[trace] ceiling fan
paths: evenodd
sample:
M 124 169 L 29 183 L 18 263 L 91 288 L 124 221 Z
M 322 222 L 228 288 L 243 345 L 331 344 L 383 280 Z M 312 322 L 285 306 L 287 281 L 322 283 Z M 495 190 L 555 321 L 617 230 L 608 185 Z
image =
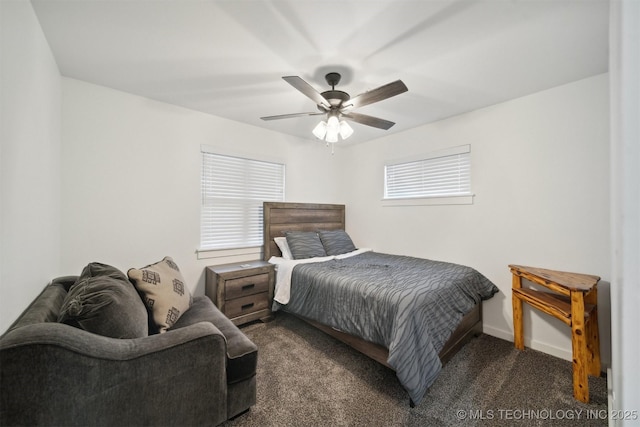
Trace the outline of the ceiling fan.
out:
M 332 89 L 320 93 L 300 77 L 296 76 L 284 76 L 283 79 L 317 104 L 318 112 L 307 112 L 261 117 L 262 120 L 274 120 L 307 116 L 326 115 L 326 121 L 322 121 L 313 129 L 313 134 L 320 139 L 324 139 L 328 143 L 336 143 L 339 135 L 346 140 L 354 131 L 343 118 L 365 125 L 387 130 L 396 123 L 368 115 L 352 112 L 353 109 L 384 100 L 407 91 L 408 89 L 402 81 L 398 80 L 358 95 L 353 98 L 346 92 L 334 89 L 342 77 L 338 72 L 331 72 L 325 75 L 326 82 L 330 85 Z

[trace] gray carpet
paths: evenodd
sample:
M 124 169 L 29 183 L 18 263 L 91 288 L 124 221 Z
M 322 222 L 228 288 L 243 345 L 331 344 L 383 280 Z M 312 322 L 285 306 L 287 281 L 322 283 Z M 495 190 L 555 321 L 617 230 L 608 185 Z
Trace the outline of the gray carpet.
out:
M 486 335 L 473 339 L 446 365 L 422 402 L 416 408 L 409 408 L 409 398 L 392 371 L 292 316 L 278 312 L 274 321 L 264 324 L 256 322 L 241 328 L 259 347 L 257 379 L 257 404 L 248 412 L 228 422 L 224 426 L 445 426 L 459 425 L 480 426 L 607 426 L 607 394 L 605 378 L 590 378 L 590 405 L 572 399 L 572 363 L 529 349 L 522 352 L 514 349 L 512 343 Z

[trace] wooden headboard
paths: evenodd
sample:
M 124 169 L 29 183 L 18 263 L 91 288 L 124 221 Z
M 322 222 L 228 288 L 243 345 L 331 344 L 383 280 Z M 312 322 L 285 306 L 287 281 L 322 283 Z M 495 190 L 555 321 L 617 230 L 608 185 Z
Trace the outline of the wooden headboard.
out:
M 268 260 L 273 256 L 281 256 L 281 252 L 274 241 L 274 237 L 284 236 L 286 231 L 309 231 L 345 229 L 345 205 L 274 202 L 263 202 L 264 246 L 264 260 Z

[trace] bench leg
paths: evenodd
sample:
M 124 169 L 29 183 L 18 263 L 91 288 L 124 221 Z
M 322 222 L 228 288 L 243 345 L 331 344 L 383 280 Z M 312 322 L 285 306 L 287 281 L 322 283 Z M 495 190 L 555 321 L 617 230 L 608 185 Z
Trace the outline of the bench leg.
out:
M 524 342 L 523 319 L 523 301 L 514 294 L 512 294 L 513 317 L 514 339 L 514 344 L 516 349 L 520 350 L 524 350 Z M 512 288 L 522 288 L 521 277 L 514 274 L 512 278 Z
M 588 374 L 597 377 L 601 375 L 600 345 L 597 306 L 597 288 L 595 287 L 585 297 L 585 303 L 592 304 L 595 306 L 590 314 L 586 323 L 587 341 L 587 356 L 589 361 Z
M 571 291 L 572 346 L 573 382 L 574 398 L 588 404 L 589 398 L 588 372 L 590 366 L 587 347 L 587 332 L 585 328 L 584 307 L 584 302 L 583 293 L 579 291 Z

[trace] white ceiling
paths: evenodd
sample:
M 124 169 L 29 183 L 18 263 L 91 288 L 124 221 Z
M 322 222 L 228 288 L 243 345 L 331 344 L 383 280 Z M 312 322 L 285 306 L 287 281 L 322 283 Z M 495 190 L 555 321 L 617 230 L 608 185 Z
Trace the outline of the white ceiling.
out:
M 353 123 L 354 133 L 348 143 L 366 141 L 608 71 L 608 0 L 492 0 L 484 1 L 420 0 L 275 0 L 269 1 L 227 0 L 31 0 L 62 75 L 303 138 L 314 139 L 311 132 L 319 117 L 307 117 L 270 121 L 259 120 L 262 116 L 317 111 L 314 103 L 280 78 L 289 75 L 299 75 L 320 92 L 329 89 L 323 77 L 329 70 L 343 73 L 343 80 L 336 88 L 355 95 L 401 78 L 410 91 L 356 111 L 396 122 L 395 126 L 386 131 Z

